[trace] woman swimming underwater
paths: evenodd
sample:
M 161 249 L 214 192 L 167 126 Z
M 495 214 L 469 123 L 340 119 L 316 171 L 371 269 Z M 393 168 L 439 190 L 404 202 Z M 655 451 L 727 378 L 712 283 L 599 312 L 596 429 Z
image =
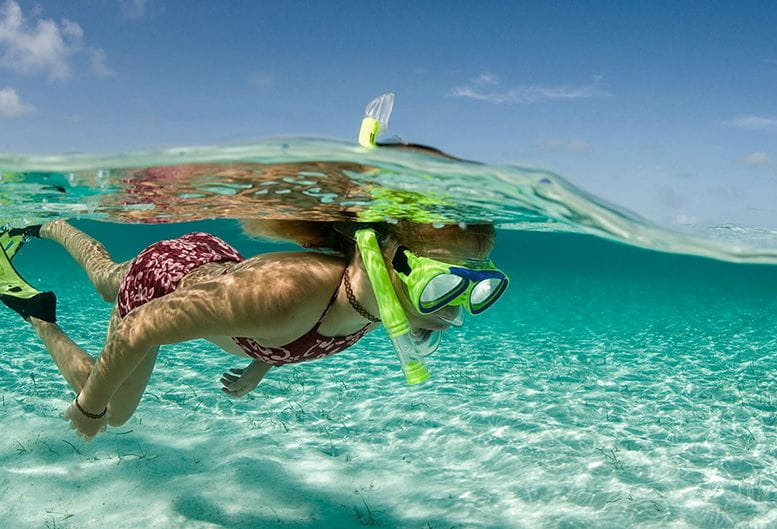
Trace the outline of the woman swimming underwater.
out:
M 305 247 L 329 251 L 267 253 L 244 260 L 230 245 L 213 235 L 199 232 L 152 244 L 129 262 L 115 263 L 102 244 L 61 219 L 26 231 L 30 234 L 59 243 L 79 263 L 102 298 L 115 304 L 102 351 L 96 360 L 68 338 L 56 323 L 53 294 L 45 298 L 49 306 L 35 307 L 2 295 L 2 299 L 32 325 L 77 397 L 64 413 L 74 430 L 88 440 L 110 425 L 122 425 L 132 416 L 147 386 L 160 346 L 200 338 L 207 339 L 229 353 L 253 360 L 245 369 L 226 373 L 221 381 L 228 396 L 239 397 L 254 389 L 271 367 L 323 358 L 348 348 L 388 318 L 386 306 L 372 270 L 378 261 L 414 335 L 426 336 L 460 323 L 462 307 L 475 315 L 489 308 L 507 288 L 507 278 L 486 259 L 494 244 L 494 228 L 488 224 L 437 227 L 407 222 L 366 224 L 305 221 L 244 221 L 246 232 L 296 242 Z M 373 240 L 375 251 L 370 256 L 368 246 L 357 241 Z

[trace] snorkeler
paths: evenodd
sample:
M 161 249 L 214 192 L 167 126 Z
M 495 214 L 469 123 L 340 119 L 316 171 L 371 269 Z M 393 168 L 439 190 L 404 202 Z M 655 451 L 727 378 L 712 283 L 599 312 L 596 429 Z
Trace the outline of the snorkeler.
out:
M 435 226 L 413 222 L 381 223 L 251 220 L 243 221 L 244 229 L 251 234 L 295 242 L 303 247 L 328 251 L 269 253 L 245 260 L 235 249 L 214 235 L 199 232 L 152 244 L 129 262 L 115 263 L 102 244 L 62 220 L 0 233 L 0 300 L 31 324 L 77 396 L 64 414 L 78 434 L 89 440 L 107 427 L 124 424 L 135 411 L 149 381 L 160 346 L 204 337 L 231 354 L 253 359 L 246 368 L 224 373 L 221 381 L 225 394 L 239 398 L 255 388 L 271 367 L 323 358 L 348 348 L 382 323 L 392 341 L 408 383 L 417 384 L 429 377 L 422 358 L 437 349 L 441 332 L 451 325 L 462 325 L 462 308 L 474 315 L 485 311 L 499 299 L 507 288 L 508 278 L 487 259 L 494 243 L 495 229 L 489 224 Z M 104 301 L 115 303 L 101 355 L 94 359 L 65 335 L 56 323 L 56 298 L 52 292 L 39 292 L 24 281 L 10 261 L 28 237 L 46 238 L 62 245 L 81 266 Z M 384 94 L 368 104 L 359 136 L 360 145 L 374 149 L 377 136 L 386 127 L 393 104 L 393 94 Z M 427 149 L 421 146 L 401 145 L 405 148 Z
M 484 224 L 467 226 L 449 225 L 441 228 L 408 222 L 371 224 L 345 223 L 341 225 L 311 221 L 244 221 L 247 232 L 296 242 L 307 248 L 327 249 L 331 251 L 269 253 L 246 259 L 220 238 L 202 232 L 152 244 L 129 262 L 115 263 L 102 244 L 60 219 L 26 231 L 62 245 L 81 266 L 102 298 L 115 304 L 104 345 L 97 360 L 68 338 L 56 323 L 53 294 L 47 312 L 30 313 L 25 302 L 6 291 L 0 299 L 32 325 L 77 397 L 64 414 L 78 434 L 89 440 L 109 425 L 122 425 L 132 416 L 143 394 L 162 345 L 204 338 L 231 354 L 253 359 L 245 369 L 226 373 L 221 381 L 225 393 L 238 398 L 255 388 L 271 367 L 323 358 L 349 348 L 387 317 L 383 294 L 371 284 L 363 253 L 369 255 L 373 267 L 378 259 L 389 278 L 411 333 L 422 341 L 437 332 L 461 323 L 462 307 L 476 315 L 492 305 L 503 293 L 508 281 L 486 258 L 494 244 L 494 227 Z M 378 255 L 353 241 L 366 234 L 380 245 Z

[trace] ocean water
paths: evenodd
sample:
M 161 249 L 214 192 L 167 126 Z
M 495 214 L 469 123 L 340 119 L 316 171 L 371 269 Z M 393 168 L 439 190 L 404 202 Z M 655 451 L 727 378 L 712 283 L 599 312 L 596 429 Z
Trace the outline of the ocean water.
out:
M 111 157 L 2 158 L 1 221 L 15 226 L 47 218 L 75 217 L 74 224 L 103 242 L 116 260 L 129 259 L 151 242 L 196 230 L 211 231 L 249 255 L 292 248 L 245 238 L 235 218 L 422 218 L 431 223 L 493 221 L 500 224 L 493 259 L 513 279 L 510 291 L 493 309 L 446 333 L 442 346 L 430 360 L 431 381 L 419 387 L 407 387 L 385 332 L 375 331 L 349 350 L 327 359 L 273 369 L 255 392 L 234 401 L 219 392 L 221 372 L 248 362 L 200 341 L 164 347 L 145 397 L 132 420 L 86 444 L 70 432 L 61 414 L 73 396 L 31 328 L 9 310 L 0 311 L 0 527 L 93 528 L 361 528 L 777 528 L 777 266 L 774 231 L 737 226 L 698 227 L 682 233 L 666 230 L 594 198 L 545 171 L 481 165 L 389 150 L 363 151 L 342 144 L 295 141 L 223 149 L 194 149 Z M 30 241 L 13 261 L 30 283 L 57 292 L 61 328 L 90 353 L 99 353 L 110 311 L 66 252 L 49 241 Z

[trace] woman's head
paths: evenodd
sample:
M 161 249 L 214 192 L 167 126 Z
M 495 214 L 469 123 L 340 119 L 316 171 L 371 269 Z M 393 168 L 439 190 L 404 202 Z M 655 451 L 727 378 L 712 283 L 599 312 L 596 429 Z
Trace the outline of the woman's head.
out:
M 394 271 L 391 265 L 398 251 L 403 247 L 418 256 L 427 257 L 449 264 L 467 266 L 470 262 L 486 260 L 493 247 L 495 240 L 495 230 L 491 224 L 447 225 L 440 227 L 403 221 L 395 223 L 320 222 L 316 221 L 256 219 L 243 222 L 243 228 L 248 234 L 265 238 L 293 242 L 307 248 L 327 249 L 338 252 L 349 258 L 355 254 L 354 236 L 358 229 L 371 228 L 378 234 L 384 259 L 391 273 L 392 281 L 412 327 L 416 329 L 439 329 L 447 326 L 443 320 L 451 320 L 459 311 L 459 307 L 448 307 L 427 315 L 421 314 L 410 301 L 406 287 Z

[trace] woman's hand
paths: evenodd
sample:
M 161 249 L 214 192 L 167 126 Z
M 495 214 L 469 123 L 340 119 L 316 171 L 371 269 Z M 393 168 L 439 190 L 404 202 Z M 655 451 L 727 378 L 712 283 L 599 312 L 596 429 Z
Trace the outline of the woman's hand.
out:
M 65 411 L 64 416 L 69 422 L 71 427 L 78 436 L 83 438 L 87 441 L 91 441 L 98 433 L 106 430 L 107 424 L 107 414 L 97 419 L 88 417 L 81 412 L 74 401 Z
M 232 368 L 227 372 L 223 373 L 220 381 L 223 386 L 222 391 L 227 395 L 234 398 L 242 397 L 251 391 L 256 388 L 261 378 L 252 377 L 249 369 L 236 368 Z
M 233 368 L 223 374 L 220 380 L 223 386 L 222 391 L 227 395 L 234 398 L 238 398 L 243 396 L 255 389 L 271 366 L 255 359 L 250 365 L 245 368 Z

